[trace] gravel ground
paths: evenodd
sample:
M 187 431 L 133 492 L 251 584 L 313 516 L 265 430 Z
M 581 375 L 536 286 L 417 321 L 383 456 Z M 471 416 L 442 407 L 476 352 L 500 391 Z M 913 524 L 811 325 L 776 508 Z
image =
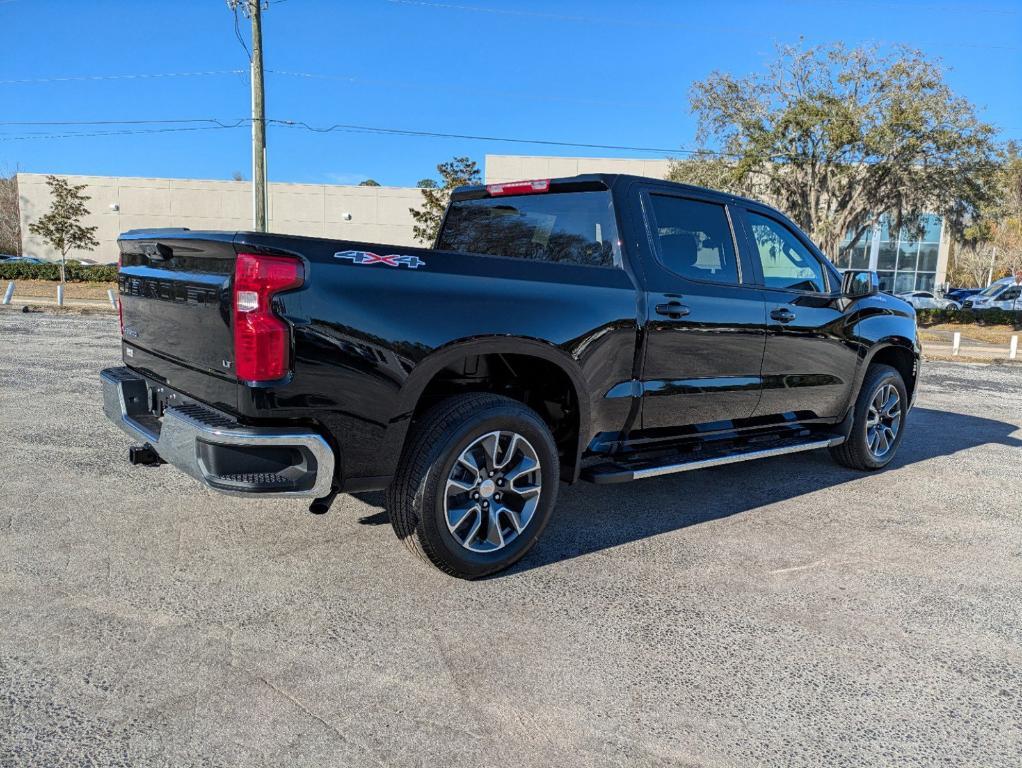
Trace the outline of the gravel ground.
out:
M 328 515 L 311 517 L 300 502 L 247 501 L 210 493 L 171 468 L 131 468 L 126 461 L 127 438 L 102 418 L 97 370 L 117 361 L 116 318 L 0 312 L 0 494 L 0 765 L 402 766 L 957 765 L 1018 766 L 1022 760 L 1022 536 L 1019 478 L 1022 465 L 1022 367 L 931 363 L 898 458 L 886 473 L 866 476 L 835 466 L 823 451 L 618 486 L 564 486 L 557 514 L 536 549 L 510 573 L 472 584 L 447 578 L 412 559 L 391 533 L 379 494 L 339 498 Z

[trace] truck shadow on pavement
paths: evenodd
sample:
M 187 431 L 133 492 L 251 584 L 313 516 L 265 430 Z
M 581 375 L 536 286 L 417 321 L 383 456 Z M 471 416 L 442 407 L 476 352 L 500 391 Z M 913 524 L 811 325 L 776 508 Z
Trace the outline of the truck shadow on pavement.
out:
M 519 564 L 488 578 L 497 579 L 661 534 L 747 512 L 768 505 L 870 476 L 835 464 L 825 450 L 706 469 L 630 483 L 598 486 L 585 483 L 560 487 L 558 503 L 550 522 L 533 550 Z M 1022 448 L 1022 440 L 1011 435 L 1020 428 L 1007 422 L 917 407 L 912 410 L 907 423 L 908 432 L 888 471 L 991 443 Z M 360 522 L 371 526 L 388 523 L 385 508 L 378 513 L 362 518 Z M 383 493 L 359 495 L 372 506 L 383 507 Z

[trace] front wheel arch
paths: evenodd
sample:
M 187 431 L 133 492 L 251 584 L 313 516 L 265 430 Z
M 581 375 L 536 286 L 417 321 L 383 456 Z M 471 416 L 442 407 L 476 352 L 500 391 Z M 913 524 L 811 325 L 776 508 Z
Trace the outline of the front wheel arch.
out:
M 889 365 L 901 374 L 911 403 L 913 399 L 918 381 L 920 355 L 917 345 L 909 338 L 902 336 L 889 336 L 864 349 L 861 354 L 862 358 L 859 364 L 846 413 L 846 420 L 850 418 L 854 407 L 870 367 L 875 364 Z

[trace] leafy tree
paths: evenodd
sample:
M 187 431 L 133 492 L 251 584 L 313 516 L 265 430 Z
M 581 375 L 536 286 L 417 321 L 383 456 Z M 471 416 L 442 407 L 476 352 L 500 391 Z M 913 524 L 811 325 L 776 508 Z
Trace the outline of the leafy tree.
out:
M 1014 141 L 1007 145 L 996 174 L 996 196 L 981 211 L 980 217 L 964 230 L 961 242 L 957 244 L 951 266 L 951 279 L 959 280 L 966 278 L 975 280 L 977 274 L 981 278 L 973 284 L 981 285 L 990 280 L 1022 272 L 1022 148 Z
M 232 171 L 232 180 L 237 181 L 244 181 L 244 176 L 243 172 L 239 170 Z
M 437 237 L 442 219 L 450 198 L 451 191 L 460 186 L 481 183 L 481 175 L 476 162 L 467 157 L 461 156 L 437 165 L 437 170 L 442 180 L 439 186 L 434 181 L 430 187 L 420 184 L 423 200 L 421 209 L 410 208 L 409 210 L 416 223 L 413 229 L 414 238 L 427 246 L 433 244 Z
M 436 189 L 438 186 L 437 182 L 431 178 L 424 178 L 419 180 L 416 184 L 417 188 L 424 189 L 426 188 L 431 189 Z
M 782 210 L 808 232 L 831 258 L 854 245 L 886 212 L 896 226 L 922 232 L 921 214 L 930 210 L 942 216 L 954 232 L 961 232 L 991 199 L 995 166 L 994 127 L 978 120 L 973 105 L 950 90 L 938 65 L 926 60 L 920 52 L 901 47 L 886 55 L 876 46 L 850 49 L 840 44 L 824 47 L 782 46 L 767 72 L 742 78 L 718 71 L 691 87 L 690 104 L 698 120 L 698 140 L 704 145 L 715 142 L 720 152 L 705 150 L 691 159 L 673 164 L 670 178 L 682 181 L 709 181 L 721 189 L 763 198 Z M 852 241 L 842 246 L 843 237 L 851 231 Z
M 358 186 L 378 187 L 381 186 L 378 182 L 370 178 L 371 179 L 366 179 L 360 182 Z
M 6 176 L 0 176 L 0 254 L 21 255 L 21 236 L 18 192 L 16 175 Z
M 52 197 L 50 211 L 35 222 L 29 224 L 29 232 L 41 237 L 61 254 L 60 280 L 65 283 L 66 269 L 66 256 L 72 249 L 93 250 L 99 244 L 95 236 L 98 226 L 82 226 L 80 220 L 89 213 L 85 204 L 91 197 L 82 193 L 87 185 L 71 185 L 64 179 L 49 174 L 47 181 Z

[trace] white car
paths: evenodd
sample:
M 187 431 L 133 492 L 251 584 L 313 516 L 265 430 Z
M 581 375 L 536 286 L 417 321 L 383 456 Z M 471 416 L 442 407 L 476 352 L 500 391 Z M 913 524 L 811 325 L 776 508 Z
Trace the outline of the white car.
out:
M 923 291 L 915 291 L 897 294 L 898 297 L 909 303 L 916 309 L 960 309 L 961 305 L 955 301 L 938 297 L 931 292 Z
M 993 283 L 978 294 L 965 299 L 963 307 L 979 311 L 991 309 L 1016 310 L 1022 310 L 1022 285 L 1016 282 L 1015 277 L 1008 277 Z

